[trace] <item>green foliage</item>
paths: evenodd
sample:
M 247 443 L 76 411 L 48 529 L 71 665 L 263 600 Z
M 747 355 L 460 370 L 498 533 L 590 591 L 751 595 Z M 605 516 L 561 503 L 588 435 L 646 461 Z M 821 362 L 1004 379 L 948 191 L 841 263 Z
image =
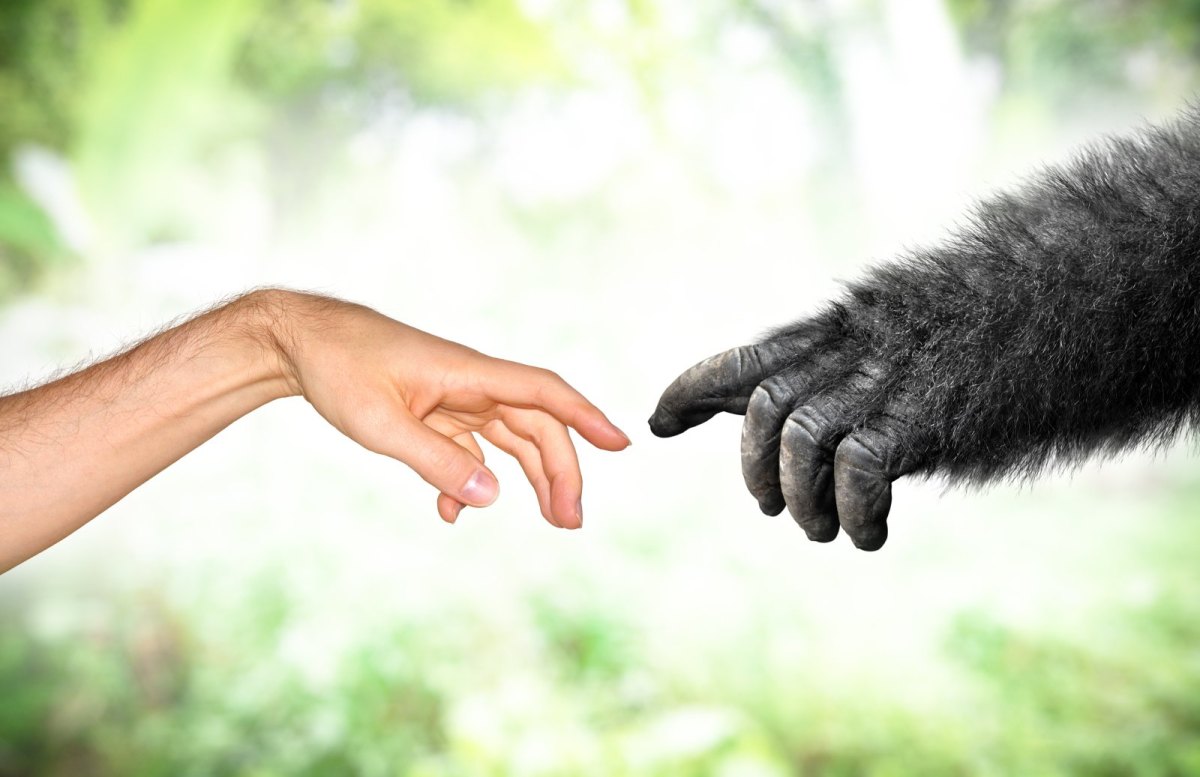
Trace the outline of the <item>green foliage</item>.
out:
M 195 3 L 184 0 L 143 0 L 133 3 L 123 24 L 114 29 L 95 53 L 82 82 L 76 138 L 70 150 L 83 195 L 100 230 L 104 247 L 130 247 L 180 221 L 187 224 L 186 205 L 173 197 L 203 165 L 208 146 L 236 127 L 237 106 L 230 91 L 231 65 L 257 5 L 253 1 L 229 0 Z
M 53 224 L 43 210 L 12 182 L 0 176 L 0 299 L 32 286 L 44 266 L 65 255 L 66 251 Z
M 369 105 L 383 98 L 406 97 L 421 105 L 447 105 L 466 107 L 493 92 L 509 91 L 563 72 L 564 64 L 554 48 L 547 31 L 528 19 L 513 0 L 402 2 L 394 0 L 367 0 L 352 4 L 329 3 L 322 0 L 269 0 L 251 29 L 240 55 L 239 73 L 255 91 L 283 100 L 302 100 L 326 91 L 339 99 L 357 99 Z
M 54 604 L 12 603 L 0 613 L 6 628 L 0 634 L 0 775 L 411 774 L 432 777 L 508 774 L 685 777 L 716 775 L 877 775 L 1185 775 L 1200 771 L 1200 604 L 1192 563 L 1200 532 L 1172 538 L 1143 562 L 1153 596 L 1114 608 L 1079 636 L 1009 626 L 985 611 L 964 612 L 946 627 L 943 659 L 955 681 L 942 701 L 909 702 L 873 685 L 829 680 L 812 661 L 772 658 L 759 638 L 743 638 L 723 657 L 704 644 L 681 644 L 668 655 L 655 656 L 638 627 L 639 602 L 611 596 L 582 577 L 557 591 L 533 590 L 522 599 L 523 617 L 531 629 L 496 628 L 486 612 L 448 604 L 437 616 L 371 624 L 364 609 L 347 648 L 314 662 L 296 660 L 324 632 L 279 570 L 264 570 L 222 593 L 203 593 L 186 603 L 147 589 L 113 593 L 72 587 Z M 706 672 L 692 677 L 675 654 L 706 657 Z M 713 645 L 723 639 L 714 623 Z
M 124 0 L 5 0 L 0 28 L 0 106 L 0 159 L 5 159 L 19 143 L 36 143 L 65 150 L 73 139 L 78 116 L 80 81 L 102 41 L 123 18 Z
M 583 601 L 540 593 L 530 598 L 529 608 L 537 633 L 543 638 L 548 657 L 554 669 L 570 682 L 577 683 L 595 682 L 606 683 L 618 680 L 633 658 L 634 642 L 633 628 L 620 616 L 617 608 L 600 606 L 598 602 Z
M 309 123 L 324 134 L 304 149 L 330 148 L 371 115 L 395 106 L 469 109 L 535 81 L 562 77 L 567 71 L 546 30 L 528 19 L 513 0 L 462 3 L 455 0 L 366 0 L 352 4 L 318 0 L 6 0 L 0 30 L 0 176 L 13 150 L 22 144 L 39 144 L 69 157 L 99 234 L 98 254 L 119 253 L 160 236 L 204 228 L 186 191 L 205 186 L 195 178 L 230 141 L 260 138 L 268 161 L 279 144 L 277 128 L 298 129 Z M 26 201 L 16 208 L 7 189 L 0 219 L 0 295 L 27 286 L 52 261 L 58 250 L 40 234 L 49 222 Z M 321 164 L 296 164 L 296 153 L 278 160 L 286 188 L 316 188 L 314 180 L 294 181 L 297 166 L 319 177 Z M 14 220 L 28 216 L 31 222 L 13 227 Z
M 947 7 L 961 31 L 969 54 L 990 56 L 1000 67 L 1003 87 L 1008 94 L 1053 101 L 1058 110 L 1066 110 L 1115 91 L 1154 88 L 1139 77 L 1132 60 L 1145 54 L 1193 63 L 1200 46 L 1200 5 L 1193 0 L 1157 0 L 1150 2 L 1073 3 L 1068 0 L 1008 0 L 999 3 L 980 0 L 947 0 Z M 1167 81 L 1166 72 L 1157 77 Z
M 1056 773 L 1078 775 L 1191 774 L 1200 769 L 1200 667 L 1190 658 L 1200 638 L 1195 605 L 1169 600 L 1140 612 L 1122 612 L 1128 623 L 1117 638 L 1125 643 L 1115 652 L 1112 645 L 1083 644 L 1009 629 L 980 613 L 965 614 L 953 627 L 948 638 L 948 654 L 982 682 L 984 706 L 989 710 L 988 720 L 979 721 L 980 747 L 993 762 L 1016 770 L 1031 760 L 1056 766 Z
M 49 266 L 66 253 L 48 215 L 15 185 L 6 167 L 13 151 L 22 144 L 36 144 L 57 149 L 67 149 L 76 137 L 79 117 L 81 82 L 103 40 L 123 18 L 123 0 L 5 0 L 0 19 L 0 208 L 0 299 L 30 288 Z

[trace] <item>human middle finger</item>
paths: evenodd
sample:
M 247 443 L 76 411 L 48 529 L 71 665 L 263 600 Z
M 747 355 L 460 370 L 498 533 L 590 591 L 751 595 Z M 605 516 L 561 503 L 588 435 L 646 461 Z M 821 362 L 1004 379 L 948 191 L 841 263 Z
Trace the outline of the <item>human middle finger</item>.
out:
M 561 524 L 555 519 L 551 507 L 551 488 L 550 481 L 545 472 L 539 450 L 533 443 L 510 430 L 502 421 L 496 420 L 487 425 L 481 432 L 487 440 L 497 447 L 516 458 L 534 490 L 538 500 L 540 510 L 544 518 L 553 525 L 562 528 Z
M 582 526 L 582 478 L 577 453 L 566 427 L 555 418 L 542 411 L 513 408 L 504 408 L 501 413 L 505 425 L 519 435 L 534 444 L 540 453 L 543 468 L 550 482 L 552 513 L 557 521 L 566 528 L 578 528 Z

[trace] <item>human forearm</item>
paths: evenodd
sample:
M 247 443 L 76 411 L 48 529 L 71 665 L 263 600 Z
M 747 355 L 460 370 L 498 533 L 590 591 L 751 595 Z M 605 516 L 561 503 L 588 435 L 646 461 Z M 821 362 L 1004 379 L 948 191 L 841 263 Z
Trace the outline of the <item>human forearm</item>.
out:
M 272 340 L 277 292 L 253 292 L 225 306 L 203 314 L 151 338 L 117 356 L 47 384 L 0 399 L 0 572 L 58 541 L 124 497 L 129 492 L 245 414 L 274 399 L 292 393 Z

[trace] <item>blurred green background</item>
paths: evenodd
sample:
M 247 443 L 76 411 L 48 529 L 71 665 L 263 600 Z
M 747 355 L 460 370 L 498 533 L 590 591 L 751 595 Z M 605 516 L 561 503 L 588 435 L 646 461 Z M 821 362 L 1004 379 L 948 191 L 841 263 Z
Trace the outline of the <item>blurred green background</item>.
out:
M 977 197 L 1097 134 L 1171 116 L 1193 93 L 1200 77 L 1200 4 L 1190 0 L 806 0 L 210 0 L 1 0 L 0 18 L 0 380 L 15 386 L 112 349 L 169 318 L 256 284 L 287 284 L 344 295 L 490 353 L 556 368 L 634 435 L 635 446 L 618 456 L 584 449 L 588 529 L 570 535 L 545 527 L 516 466 L 492 453 L 505 493 L 495 506 L 448 527 L 437 521 L 432 492 L 399 465 L 354 448 L 297 401 L 276 404 L 237 424 L 66 541 L 0 578 L 0 775 L 879 775 L 1200 775 L 1200 473 L 1187 447 L 1134 454 L 1028 484 L 968 494 L 925 482 L 898 486 L 889 545 L 877 555 L 809 543 L 786 518 L 764 519 L 740 484 L 736 419 L 719 419 L 679 440 L 657 441 L 642 430 L 659 391 L 682 367 L 810 309 L 868 263 L 940 234 Z

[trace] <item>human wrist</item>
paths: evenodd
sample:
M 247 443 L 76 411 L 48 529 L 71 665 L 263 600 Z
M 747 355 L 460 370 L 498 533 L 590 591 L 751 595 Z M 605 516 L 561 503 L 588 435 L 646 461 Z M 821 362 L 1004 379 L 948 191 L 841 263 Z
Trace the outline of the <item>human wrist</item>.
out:
M 303 395 L 295 360 L 296 344 L 296 308 L 308 295 L 280 288 L 262 288 L 248 292 L 230 304 L 251 348 L 270 382 L 274 384 L 273 399 Z

